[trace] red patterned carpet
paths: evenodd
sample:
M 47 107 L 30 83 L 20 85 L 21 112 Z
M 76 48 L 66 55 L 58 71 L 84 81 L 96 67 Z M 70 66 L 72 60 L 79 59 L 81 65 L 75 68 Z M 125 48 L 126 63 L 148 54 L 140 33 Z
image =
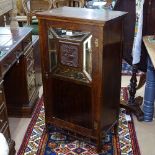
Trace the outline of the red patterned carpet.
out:
M 63 130 L 52 126 L 49 133 L 46 133 L 45 128 L 44 114 L 44 110 L 43 99 L 41 99 L 38 103 L 35 110 L 31 121 L 28 127 L 22 143 L 20 148 L 17 154 L 20 155 L 75 155 L 97 155 L 96 150 L 96 148 L 91 141 L 88 142 L 80 141 L 73 136 L 71 136 Z M 118 154 L 127 155 L 140 155 L 140 152 L 136 135 L 133 120 L 131 116 L 131 121 L 129 123 L 126 119 L 126 112 L 124 109 L 120 109 L 119 124 L 118 136 L 114 135 L 113 131 L 109 132 L 106 137 L 105 139 L 105 143 L 103 146 L 103 150 L 101 154 L 99 155 L 120 155 Z M 121 99 L 127 100 L 127 88 L 122 88 Z

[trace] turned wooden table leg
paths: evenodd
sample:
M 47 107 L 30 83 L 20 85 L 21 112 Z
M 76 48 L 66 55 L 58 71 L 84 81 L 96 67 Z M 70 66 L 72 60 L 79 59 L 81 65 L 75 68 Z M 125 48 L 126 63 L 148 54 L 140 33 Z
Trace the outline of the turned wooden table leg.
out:
M 132 76 L 130 80 L 130 84 L 128 88 L 129 92 L 129 95 L 128 104 L 132 105 L 135 104 L 135 96 L 136 92 L 137 80 L 136 74 L 138 70 L 138 69 L 137 65 L 133 65 L 132 68 Z
M 136 77 L 138 69 L 138 64 L 136 64 L 131 67 L 133 67 L 132 70 L 132 78 L 131 76 L 130 84 L 128 88 L 129 92 L 129 96 L 128 103 L 122 102 L 121 101 L 121 105 L 135 115 L 139 121 L 143 121 L 144 119 L 144 115 L 140 107 L 142 105 L 143 99 L 143 98 L 139 96 L 135 98 L 136 91 L 137 85 L 137 77 Z

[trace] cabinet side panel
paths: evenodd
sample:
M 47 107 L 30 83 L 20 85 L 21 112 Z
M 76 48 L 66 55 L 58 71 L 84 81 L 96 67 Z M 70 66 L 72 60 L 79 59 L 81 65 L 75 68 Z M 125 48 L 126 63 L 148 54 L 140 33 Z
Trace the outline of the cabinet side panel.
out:
M 102 119 L 102 128 L 111 125 L 117 120 L 118 120 L 119 112 L 120 95 L 121 81 L 121 73 L 122 53 L 122 33 L 123 28 L 122 19 L 120 18 L 109 22 L 110 23 L 106 23 L 104 28 L 103 45 L 103 83 L 102 87 L 103 89 L 102 94 L 103 92 L 102 99 L 102 113 L 101 111 Z

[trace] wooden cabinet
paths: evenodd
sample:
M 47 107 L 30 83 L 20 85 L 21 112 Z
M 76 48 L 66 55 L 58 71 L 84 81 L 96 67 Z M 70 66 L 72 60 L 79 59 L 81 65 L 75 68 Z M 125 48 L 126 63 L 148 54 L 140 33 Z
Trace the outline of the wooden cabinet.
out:
M 15 153 L 15 143 L 11 138 L 9 127 L 9 125 L 7 111 L 5 100 L 3 85 L 3 80 L 0 80 L 0 132 L 3 133 L 3 134 L 5 137 L 8 143 L 9 148 L 10 152 L 9 150 L 9 155 L 14 155 Z
M 8 115 L 18 117 L 30 117 L 33 111 L 36 102 L 35 102 L 38 98 L 38 88 L 36 85 L 35 64 L 34 51 L 31 45 L 35 46 L 36 44 L 32 44 L 32 37 L 30 28 L 20 28 L 16 30 L 12 31 L 7 27 L 0 27 L 0 39 L 1 37 L 0 44 L 0 130 L 4 135 L 8 143 L 10 152 L 9 155 L 15 155 L 15 142 L 11 138 L 9 127 L 8 119 Z
M 31 117 L 31 115 L 35 106 L 36 101 L 38 98 L 38 88 L 36 85 L 36 79 L 34 63 L 34 55 L 32 45 L 32 40 L 31 29 L 29 28 L 19 28 L 19 30 L 11 32 L 9 28 L 1 28 L 0 31 L 0 35 L 4 41 L 0 44 L 1 51 L 0 72 L 1 75 L 4 81 L 4 89 L 5 95 L 8 114 L 9 116 L 22 117 Z
M 42 64 L 43 84 L 44 97 L 45 107 L 46 125 L 49 123 L 57 126 L 61 128 L 64 128 L 96 140 L 99 151 L 101 147 L 101 138 L 104 138 L 108 130 L 117 124 L 119 113 L 120 94 L 121 82 L 121 72 L 122 50 L 123 21 L 125 13 L 121 12 L 98 10 L 94 10 L 83 8 L 62 7 L 41 13 L 36 14 L 39 20 L 40 35 L 41 57 Z

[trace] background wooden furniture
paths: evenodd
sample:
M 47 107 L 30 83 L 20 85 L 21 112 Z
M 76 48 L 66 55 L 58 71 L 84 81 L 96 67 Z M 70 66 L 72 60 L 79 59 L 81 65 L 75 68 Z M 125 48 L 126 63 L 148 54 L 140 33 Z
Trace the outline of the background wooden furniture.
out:
M 56 8 L 65 6 L 69 6 L 69 0 L 53 0 L 53 8 Z
M 0 26 L 4 26 L 6 23 L 9 24 L 10 24 L 9 13 L 13 8 L 13 1 L 11 0 L 1 0 L 0 3 Z M 4 21 L 4 15 L 6 17 L 6 21 Z
M 13 1 L 11 0 L 4 0 L 0 1 L 0 16 L 8 12 L 12 9 L 13 9 Z
M 11 139 L 9 127 L 7 111 L 6 106 L 5 99 L 4 95 L 3 82 L 2 76 L 0 76 L 0 132 L 3 133 L 8 143 L 9 149 L 9 155 L 14 155 L 15 153 L 15 142 Z M 8 21 L 4 21 L 4 14 L 9 14 L 8 13 L 9 11 L 13 9 L 13 1 L 11 0 L 2 0 L 4 1 L 0 1 L 0 26 L 5 26 L 5 22 L 8 23 Z M 3 53 L 0 47 L 0 58 Z M 0 45 L 1 45 L 3 40 L 1 37 Z M 8 17 L 7 15 L 5 16 Z
M 72 131 L 91 138 L 97 140 L 98 152 L 101 148 L 101 139 L 104 138 L 108 130 L 110 130 L 113 126 L 117 127 L 119 112 L 121 77 L 122 47 L 123 18 L 126 13 L 111 11 L 101 11 L 82 8 L 63 7 L 61 8 L 53 9 L 52 12 L 48 11 L 42 13 L 38 13 L 37 16 L 39 20 L 41 54 L 43 81 L 43 90 L 44 94 L 46 126 L 50 123 L 55 125 Z
M 83 8 L 85 4 L 85 0 L 70 0 L 70 6 L 73 7 L 79 7 Z
M 35 72 L 34 67 L 34 61 L 32 45 L 32 40 L 31 29 L 29 28 L 21 28 L 15 31 L 10 31 L 10 29 L 8 28 L 0 28 L 1 43 L 0 46 L 1 50 L 0 69 L 0 74 L 4 81 L 4 89 L 7 107 L 8 113 L 11 117 L 12 116 L 18 117 L 16 116 L 25 117 L 31 117 L 32 112 L 36 102 L 35 102 L 38 97 L 38 90 L 36 86 Z
M 84 0 L 53 0 L 53 8 L 56 8 L 65 6 L 78 7 L 84 7 Z
M 27 16 L 27 18 L 28 22 L 27 20 L 28 25 L 31 25 L 32 23 L 33 16 L 35 16 L 35 13 L 38 12 L 47 10 L 51 8 L 52 8 L 52 0 L 22 0 L 23 7 Z
M 23 7 L 22 0 L 16 0 L 17 11 L 17 15 L 20 16 L 24 16 L 25 14 L 25 12 Z
M 0 132 L 3 133 L 3 134 L 5 137 L 7 141 L 9 148 L 9 155 L 15 155 L 15 143 L 11 138 L 9 126 L 7 111 L 5 100 L 5 98 L 3 86 L 3 81 L 1 78 L 0 83 Z
M 11 138 L 9 127 L 8 119 L 8 115 L 17 117 L 30 117 L 34 108 L 36 102 L 35 102 L 38 97 L 38 88 L 36 84 L 36 79 L 34 61 L 33 54 L 34 48 L 32 48 L 32 43 L 31 28 L 21 28 L 11 31 L 9 27 L 1 27 L 0 30 L 0 86 L 0 130 L 4 135 L 8 143 L 10 152 L 9 155 L 15 155 L 15 142 Z M 36 46 L 36 42 L 33 42 L 33 47 Z M 7 113 L 8 110 L 8 114 Z

